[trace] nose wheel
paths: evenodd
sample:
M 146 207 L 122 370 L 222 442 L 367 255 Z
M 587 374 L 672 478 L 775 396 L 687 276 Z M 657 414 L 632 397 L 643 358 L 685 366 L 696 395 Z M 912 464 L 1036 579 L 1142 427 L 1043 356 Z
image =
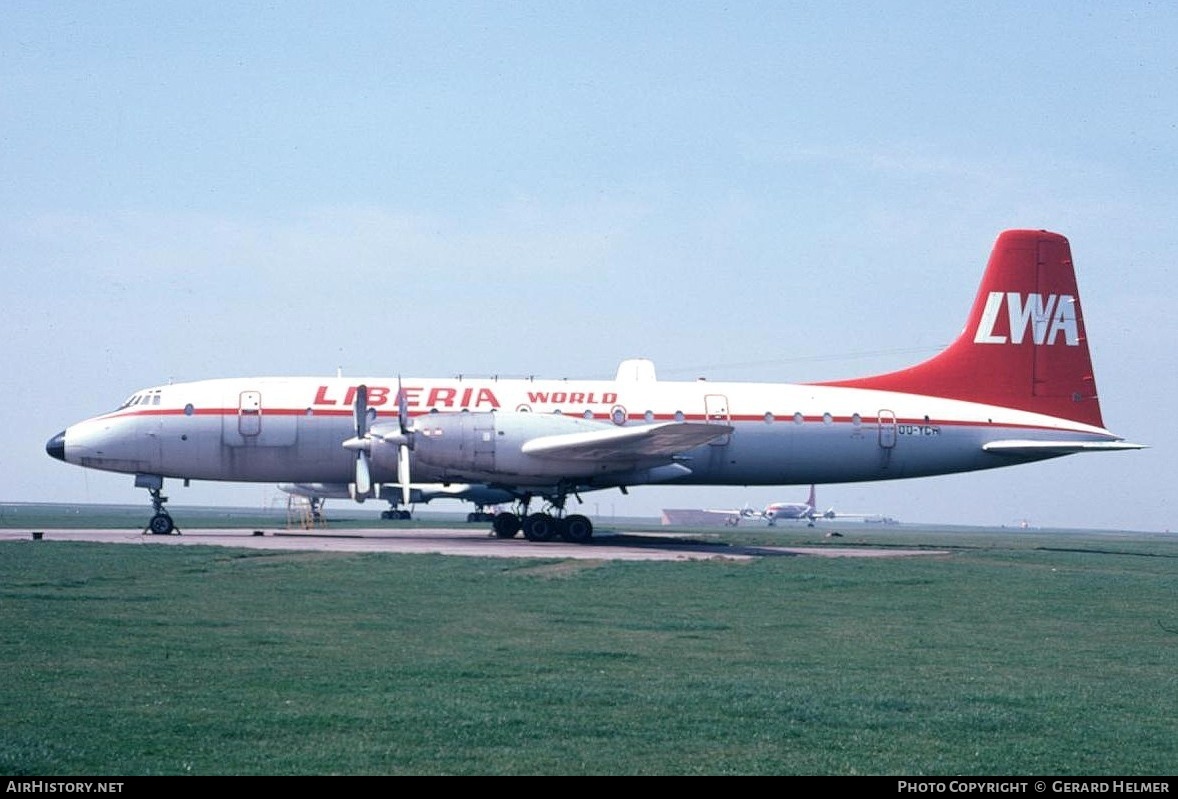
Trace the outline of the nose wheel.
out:
M 160 488 L 149 488 L 153 507 L 155 512 L 144 529 L 144 534 L 163 535 L 182 534 L 176 526 L 172 518 L 163 505 L 167 500 L 167 496 L 162 496 Z

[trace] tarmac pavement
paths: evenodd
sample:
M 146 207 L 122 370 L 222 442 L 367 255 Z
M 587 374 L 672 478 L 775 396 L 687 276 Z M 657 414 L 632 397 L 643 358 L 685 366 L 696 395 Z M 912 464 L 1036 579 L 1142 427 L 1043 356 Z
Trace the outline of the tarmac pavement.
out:
M 624 533 L 596 534 L 589 544 L 574 544 L 562 541 L 531 542 L 521 537 L 505 540 L 496 538 L 484 528 L 425 528 L 394 530 L 365 529 L 295 530 L 272 528 L 252 530 L 200 528 L 160 537 L 135 531 L 100 529 L 0 529 L 0 540 L 83 541 L 130 545 L 205 545 L 285 551 L 424 553 L 487 557 L 648 561 L 653 560 L 679 561 L 717 559 L 747 560 L 763 557 L 890 557 L 948 555 L 948 550 L 904 549 L 816 545 L 805 547 L 747 546 L 708 542 L 690 534 Z

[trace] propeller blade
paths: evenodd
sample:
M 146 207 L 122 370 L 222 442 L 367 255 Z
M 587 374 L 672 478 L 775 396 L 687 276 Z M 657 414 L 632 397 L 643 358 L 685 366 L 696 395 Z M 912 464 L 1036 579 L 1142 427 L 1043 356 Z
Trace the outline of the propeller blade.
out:
M 402 387 L 401 377 L 398 375 L 398 414 L 400 430 L 403 434 L 407 432 L 409 427 L 408 418 L 407 397 Z
M 362 501 L 368 495 L 372 488 L 372 484 L 368 458 L 368 454 L 360 450 L 357 454 L 355 482 L 356 488 L 356 497 L 357 501 Z
M 410 502 L 411 486 L 409 468 L 410 470 L 410 449 L 407 444 L 403 443 L 398 447 L 398 477 L 401 485 L 403 504 L 408 505 Z
M 402 379 L 398 375 L 398 392 L 397 397 L 399 426 L 401 435 L 398 450 L 398 476 L 401 486 L 403 504 L 408 505 L 410 501 L 411 491 L 410 466 L 410 452 L 413 442 L 413 437 L 410 427 L 407 396 L 402 386 Z
M 354 417 L 356 437 L 362 438 L 367 434 L 368 424 L 368 411 L 367 398 L 368 390 L 366 385 L 361 385 L 357 387 L 354 403 Z
M 355 500 L 361 503 L 372 490 L 371 472 L 369 466 L 368 450 L 371 446 L 371 441 L 368 435 L 368 419 L 367 388 L 365 384 L 357 387 L 353 409 L 356 436 L 344 443 L 344 447 L 356 450 L 355 485 Z

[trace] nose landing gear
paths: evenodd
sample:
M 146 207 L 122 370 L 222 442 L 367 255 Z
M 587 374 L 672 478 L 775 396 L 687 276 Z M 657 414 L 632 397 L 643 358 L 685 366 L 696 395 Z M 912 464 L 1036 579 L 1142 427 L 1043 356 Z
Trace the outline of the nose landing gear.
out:
M 155 512 L 144 531 L 144 535 L 149 532 L 154 535 L 160 535 L 181 534 L 170 515 L 164 507 L 167 497 L 161 495 L 161 489 L 149 489 L 152 499 L 153 508 Z
M 136 487 L 146 488 L 150 493 L 154 514 L 143 529 L 143 534 L 163 535 L 182 534 L 165 507 L 168 498 L 162 495 L 163 478 L 155 475 L 136 475 L 135 482 Z

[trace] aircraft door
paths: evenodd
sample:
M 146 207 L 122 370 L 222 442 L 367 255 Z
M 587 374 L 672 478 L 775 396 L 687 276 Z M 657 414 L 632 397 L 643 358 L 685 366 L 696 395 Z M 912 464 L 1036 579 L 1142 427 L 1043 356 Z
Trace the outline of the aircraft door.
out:
M 729 425 L 731 421 L 731 417 L 726 396 L 717 394 L 706 394 L 704 398 L 706 423 Z M 724 435 L 708 443 L 713 446 L 724 446 L 730 442 L 731 435 Z
M 297 439 L 297 416 L 276 408 L 272 403 L 269 414 L 265 409 L 262 392 L 255 390 L 245 390 L 226 398 L 229 409 L 236 407 L 236 415 L 231 410 L 222 416 L 222 441 L 224 445 L 235 447 L 272 447 L 293 446 Z
M 243 391 L 239 396 L 238 419 L 238 432 L 243 437 L 250 437 L 259 435 L 261 431 L 261 419 L 262 413 L 260 392 L 254 391 Z
M 884 449 L 890 449 L 895 446 L 897 438 L 897 422 L 896 415 L 893 411 L 882 409 L 878 411 L 879 431 L 879 446 Z

